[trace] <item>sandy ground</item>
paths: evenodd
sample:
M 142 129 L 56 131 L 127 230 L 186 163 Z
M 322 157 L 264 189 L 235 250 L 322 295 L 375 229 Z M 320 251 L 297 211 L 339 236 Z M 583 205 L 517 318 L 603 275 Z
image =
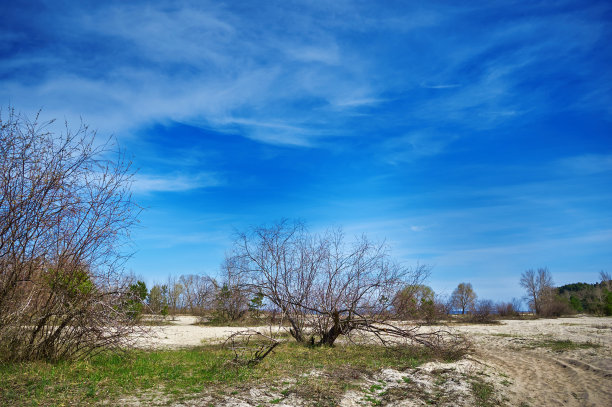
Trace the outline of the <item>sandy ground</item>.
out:
M 501 373 L 507 375 L 512 383 L 504 392 L 510 400 L 510 405 L 519 405 L 524 402 L 536 406 L 612 406 L 612 318 L 577 317 L 526 321 L 516 320 L 503 321 L 503 325 L 495 326 L 462 326 L 457 329 L 467 334 L 474 343 L 475 352 L 473 358 Z M 556 352 L 537 345 L 549 340 L 569 340 L 573 342 L 595 344 L 599 347 Z
M 270 327 L 215 327 L 195 325 L 198 320 L 197 317 L 189 316 L 178 316 L 173 320 L 167 320 L 171 325 L 154 326 L 148 327 L 149 331 L 149 335 L 137 338 L 136 343 L 136 347 L 148 349 L 173 349 L 196 346 L 212 342 L 221 342 L 233 333 L 250 329 L 257 330 L 263 333 L 270 333 Z M 271 328 L 277 332 L 277 328 Z
M 348 391 L 339 404 L 345 407 L 372 405 L 372 400 L 377 400 L 377 405 L 398 406 L 424 405 L 431 402 L 432 395 L 436 395 L 435 405 L 477 405 L 470 389 L 470 377 L 478 375 L 494 386 L 497 404 L 512 406 L 612 406 L 612 318 L 582 317 L 530 320 L 505 320 L 495 325 L 454 325 L 452 329 L 465 335 L 474 343 L 474 351 L 463 360 L 451 364 L 429 363 L 411 371 L 400 372 L 389 369 L 380 372 L 379 377 L 361 379 L 362 388 L 366 389 L 373 383 L 382 383 L 384 388 L 379 395 L 373 393 L 364 399 L 364 391 Z M 195 318 L 182 316 L 169 326 L 152 327 L 152 337 L 139 340 L 139 346 L 150 348 L 173 348 L 199 345 L 203 342 L 220 341 L 232 333 L 246 328 L 195 326 Z M 221 403 L 216 399 L 214 405 L 243 406 L 267 405 L 278 396 L 274 392 L 254 388 L 244 397 L 231 397 Z M 567 340 L 581 344 L 591 344 L 596 346 L 555 352 L 542 344 L 555 340 Z M 304 405 L 300 400 L 288 398 L 275 405 Z M 406 394 L 404 399 L 389 401 L 388 394 Z M 210 401 L 200 399 L 184 405 L 209 405 Z

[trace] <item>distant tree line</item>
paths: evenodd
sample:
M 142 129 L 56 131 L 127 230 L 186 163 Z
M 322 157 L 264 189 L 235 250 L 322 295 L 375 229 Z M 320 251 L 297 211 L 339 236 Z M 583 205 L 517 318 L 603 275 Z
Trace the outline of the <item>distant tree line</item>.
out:
M 164 317 L 174 318 L 178 314 L 188 314 L 200 317 L 200 322 L 219 323 L 235 322 L 247 318 L 258 320 L 264 308 L 264 303 L 261 294 L 250 289 L 241 280 L 229 259 L 223 265 L 221 276 L 217 279 L 206 275 L 182 275 L 178 277 L 170 276 L 166 282 L 154 284 L 144 299 L 144 311 Z M 274 311 L 268 307 L 268 311 Z
M 559 287 L 554 286 L 552 276 L 547 268 L 541 268 L 537 270 L 529 269 L 522 274 L 520 282 L 522 287 L 526 289 L 526 298 L 532 311 L 538 316 L 553 317 L 578 313 L 587 313 L 597 315 L 612 315 L 612 281 L 609 274 L 602 271 L 600 275 L 601 282 L 592 284 L 582 283 L 569 284 Z
M 143 281 L 131 286 L 134 296 L 143 299 L 143 307 L 137 309 L 169 318 L 181 313 L 199 316 L 203 323 L 222 324 L 238 322 L 267 323 L 286 317 L 288 310 L 283 310 L 281 299 L 271 300 L 272 295 L 288 299 L 291 304 L 304 300 L 291 298 L 295 293 L 279 293 L 279 287 L 265 286 L 270 283 L 253 282 L 252 278 L 261 276 L 248 274 L 245 261 L 235 254 L 225 258 L 219 278 L 202 275 L 182 275 L 178 277 L 169 277 L 165 283 L 157 283 L 143 296 Z M 459 283 L 450 296 L 437 295 L 431 287 L 420 283 L 427 270 L 421 268 L 418 282 L 399 284 L 394 292 L 389 292 L 384 319 L 409 320 L 431 325 L 457 314 L 464 316 L 463 320 L 474 322 L 488 322 L 497 317 L 519 317 L 524 313 L 521 299 L 495 302 L 488 299 L 479 299 L 471 283 L 467 282 Z M 599 315 L 612 315 L 612 283 L 607 274 L 602 273 L 602 282 L 593 284 L 578 283 L 555 287 L 550 272 L 545 268 L 522 272 L 520 283 L 526 291 L 525 299 L 530 309 L 536 316 L 551 317 L 573 314 L 577 312 Z M 314 303 L 308 307 L 313 310 L 305 314 L 317 314 Z M 269 282 L 278 282 L 277 278 Z M 297 327 L 299 322 L 293 322 Z
M 587 284 L 589 283 L 574 283 L 561 286 L 556 289 L 557 295 L 570 306 L 573 311 L 580 313 L 585 313 L 608 316 L 612 315 L 612 281 L 609 274 L 602 271 L 600 275 L 601 279 L 600 283 Z

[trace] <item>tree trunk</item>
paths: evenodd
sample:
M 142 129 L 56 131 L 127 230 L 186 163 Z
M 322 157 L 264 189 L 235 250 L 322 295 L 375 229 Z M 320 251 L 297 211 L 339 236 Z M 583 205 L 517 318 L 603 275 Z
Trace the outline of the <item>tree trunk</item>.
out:
M 289 321 L 292 327 L 292 328 L 289 329 L 289 331 L 292 336 L 298 343 L 302 343 L 305 342 L 305 341 L 302 330 L 298 326 L 292 318 L 289 318 Z
M 328 331 L 324 333 L 319 342 L 320 345 L 334 346 L 333 345 L 335 341 L 342 332 L 342 328 L 338 312 L 335 310 L 332 316 L 333 320 L 333 325 Z

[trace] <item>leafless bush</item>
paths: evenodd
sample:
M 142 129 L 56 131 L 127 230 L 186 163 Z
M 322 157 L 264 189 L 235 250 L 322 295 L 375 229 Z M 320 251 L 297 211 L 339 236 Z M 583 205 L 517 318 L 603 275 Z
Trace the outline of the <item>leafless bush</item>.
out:
M 551 294 L 547 300 L 542 303 L 540 310 L 540 315 L 544 317 L 559 317 L 564 315 L 568 315 L 575 314 L 575 310 L 571 306 L 568 300 L 562 297 Z
M 351 243 L 346 243 L 342 232 L 338 230 L 330 231 L 322 235 L 315 235 L 308 232 L 302 223 L 283 221 L 270 227 L 259 227 L 239 235 L 235 247 L 235 253 L 242 258 L 241 269 L 247 275 L 254 292 L 261 292 L 268 301 L 279 308 L 291 326 L 290 333 L 297 342 L 331 346 L 340 335 L 349 336 L 354 333 L 367 333 L 386 344 L 393 337 L 433 346 L 439 339 L 435 334 L 419 332 L 415 327 L 405 328 L 391 320 L 394 315 L 393 298 L 402 287 L 419 285 L 428 274 L 428 267 L 409 268 L 392 261 L 385 245 L 372 243 L 364 236 Z
M 499 302 L 495 307 L 498 316 L 503 317 L 514 317 L 519 315 L 520 309 L 517 307 L 516 302 Z
M 104 347 L 122 345 L 133 328 L 126 304 L 133 299 L 129 291 L 129 282 L 121 279 L 120 271 L 123 244 L 138 211 L 129 194 L 130 176 L 129 165 L 118 154 L 115 160 L 109 159 L 112 144 L 94 145 L 94 135 L 85 125 L 72 132 L 66 125 L 66 134 L 58 135 L 45 131 L 49 123 L 38 124 L 37 119 L 31 122 L 9 109 L 7 117 L 0 117 L 0 359 L 58 359 L 85 355 Z
M 259 363 L 275 349 L 280 343 L 277 339 L 254 330 L 247 330 L 234 333 L 225 340 L 224 346 L 232 350 L 234 354 L 233 363 L 239 364 L 243 364 L 251 366 Z
M 493 319 L 494 314 L 493 314 L 495 307 L 493 301 L 489 300 L 481 300 L 476 302 L 473 308 L 470 318 L 471 322 L 482 323 L 490 323 Z

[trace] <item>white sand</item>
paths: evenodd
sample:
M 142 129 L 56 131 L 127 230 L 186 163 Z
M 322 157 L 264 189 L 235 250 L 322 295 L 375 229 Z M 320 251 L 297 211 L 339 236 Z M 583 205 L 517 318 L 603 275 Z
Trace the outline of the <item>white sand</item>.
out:
M 173 325 L 153 326 L 149 328 L 149 335 L 137 338 L 135 347 L 151 349 L 172 349 L 197 346 L 204 343 L 221 342 L 233 333 L 250 329 L 257 330 L 265 334 L 270 332 L 270 327 L 214 327 L 199 325 L 193 325 L 197 322 L 197 318 L 192 316 L 178 316 L 172 321 L 169 317 L 167 321 Z M 273 328 L 275 332 L 279 328 Z

